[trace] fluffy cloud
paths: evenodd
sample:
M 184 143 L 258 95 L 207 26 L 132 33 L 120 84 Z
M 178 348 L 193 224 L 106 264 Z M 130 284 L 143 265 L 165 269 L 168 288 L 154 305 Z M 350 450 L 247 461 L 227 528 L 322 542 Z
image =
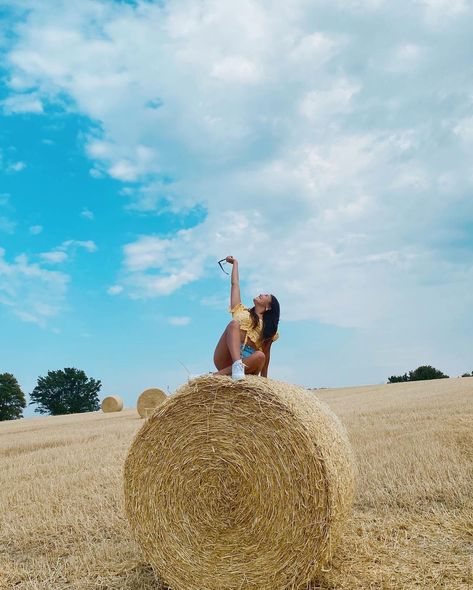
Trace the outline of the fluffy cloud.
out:
M 46 262 L 50 264 L 58 264 L 64 262 L 68 259 L 68 254 L 64 251 L 51 251 L 49 252 L 44 252 L 40 254 L 40 257 Z
M 168 323 L 172 325 L 181 327 L 189 324 L 191 320 L 189 317 L 185 316 L 172 316 L 168 318 Z
M 444 27 L 446 23 L 470 12 L 471 14 L 471 4 L 466 0 L 420 0 L 421 5 L 424 7 L 424 17 L 430 26 L 439 27 Z
M 8 262 L 5 257 L 5 250 L 0 247 L 0 303 L 7 306 L 17 316 L 23 321 L 36 323 L 43 326 L 51 318 L 59 313 L 63 305 L 69 279 L 67 275 L 63 273 L 42 268 L 39 264 L 30 262 L 25 255 L 19 255 L 12 262 Z
M 149 212 L 164 207 L 177 213 L 200 204 L 208 214 L 196 227 L 165 236 L 141 236 L 124 246 L 124 261 L 120 283 L 132 297 L 154 297 L 168 294 L 214 272 L 216 260 L 229 253 L 240 257 L 248 291 L 273 290 L 283 302 L 285 319 L 312 319 L 358 329 L 393 319 L 401 308 L 410 321 L 425 322 L 447 292 L 463 315 L 471 303 L 471 257 L 465 254 L 468 237 L 463 228 L 473 219 L 471 161 L 473 135 L 470 114 L 473 85 L 465 76 L 465 47 L 471 36 L 471 6 L 464 1 L 424 0 L 396 3 L 374 0 L 259 3 L 249 0 L 240 3 L 236 13 L 232 1 L 128 4 L 87 0 L 78 4 L 57 0 L 52 3 L 31 3 L 9 53 L 11 102 L 28 99 L 55 104 L 88 116 L 92 121 L 86 148 L 95 177 L 106 174 L 121 181 L 133 207 Z
M 81 216 L 82 217 L 91 221 L 93 221 L 95 217 L 93 212 L 87 208 L 83 208 L 80 214 Z
M 4 170 L 7 174 L 13 174 L 21 171 L 26 168 L 26 163 L 21 161 L 14 161 L 9 156 L 5 156 L 4 152 L 0 148 L 0 170 Z M 11 146 L 8 150 L 12 150 Z
M 29 229 L 30 234 L 35 235 L 41 234 L 43 230 L 43 226 L 39 225 L 34 225 L 35 226 L 31 226 Z
M 70 278 L 67 274 L 46 267 L 64 263 L 79 249 L 84 249 L 89 252 L 95 252 L 97 248 L 94 242 L 87 240 L 67 240 L 53 250 L 38 254 L 39 262 L 31 262 L 25 254 L 17 255 L 11 263 L 7 261 L 4 248 L 0 248 L 0 303 L 8 307 L 21 320 L 45 326 L 49 320 L 60 313 L 64 307 L 67 288 Z M 30 233 L 39 234 L 42 226 L 31 226 Z
M 19 94 L 12 95 L 0 103 L 6 115 L 21 113 L 31 113 L 38 114 L 43 113 L 43 106 L 41 101 L 32 93 L 25 94 L 27 95 Z
M 120 285 L 112 285 L 107 289 L 107 293 L 110 295 L 116 295 L 120 294 L 123 290 L 123 287 Z
M 5 169 L 7 173 L 14 173 L 19 172 L 26 168 L 26 163 L 21 161 L 16 161 L 18 162 L 11 162 L 6 165 Z
M 66 240 L 58 247 L 51 251 L 40 253 L 40 256 L 43 261 L 50 264 L 59 264 L 68 260 L 71 254 L 74 254 L 80 247 L 90 253 L 94 252 L 98 249 L 96 245 L 93 241 L 87 240 L 88 241 L 72 240 Z
M 73 249 L 82 248 L 91 253 L 96 252 L 97 248 L 96 244 L 90 240 L 65 240 L 59 248 L 66 249 Z

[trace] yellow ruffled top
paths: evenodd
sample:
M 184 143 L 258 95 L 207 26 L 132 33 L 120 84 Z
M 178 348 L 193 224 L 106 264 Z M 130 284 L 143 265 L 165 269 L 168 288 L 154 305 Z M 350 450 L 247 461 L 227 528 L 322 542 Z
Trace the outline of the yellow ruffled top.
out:
M 248 338 L 257 346 L 258 350 L 262 350 L 262 335 L 263 323 L 260 318 L 259 323 L 254 329 L 249 309 L 241 303 L 240 303 L 232 308 L 229 308 L 229 312 L 232 314 L 232 318 L 240 323 L 241 330 L 246 331 L 245 344 Z M 278 331 L 272 338 L 273 343 L 279 338 Z

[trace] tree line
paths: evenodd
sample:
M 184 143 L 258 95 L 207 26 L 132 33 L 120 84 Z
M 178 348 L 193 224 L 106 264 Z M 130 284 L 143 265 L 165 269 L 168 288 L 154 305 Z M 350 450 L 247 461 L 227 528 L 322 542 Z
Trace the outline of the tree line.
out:
M 35 412 L 42 414 L 57 415 L 97 411 L 100 407 L 98 394 L 101 388 L 101 381 L 87 377 L 84 371 L 74 368 L 66 368 L 63 370 L 49 371 L 45 377 L 39 377 L 36 386 L 30 396 L 30 404 L 36 404 Z M 0 421 L 18 419 L 23 417 L 23 411 L 27 405 L 25 395 L 13 373 L 2 373 L 0 377 Z
M 74 368 L 66 368 L 63 370 L 49 371 L 45 377 L 39 377 L 36 386 L 30 396 L 30 404 L 36 404 L 35 412 L 42 414 L 57 415 L 97 411 L 100 407 L 98 394 L 101 388 L 101 381 L 87 377 L 84 371 Z M 23 411 L 27 405 L 25 396 L 16 378 L 10 373 L 2 373 L 0 377 L 0 421 L 18 419 L 23 417 Z M 429 365 L 425 365 L 402 375 L 389 377 L 388 383 L 392 383 L 449 378 L 445 373 Z M 465 373 L 461 377 L 473 377 L 473 372 Z
M 429 365 L 423 365 L 414 370 L 410 371 L 399 376 L 392 376 L 388 378 L 388 383 L 393 383 L 414 381 L 449 378 L 449 376 L 445 374 L 441 371 Z M 473 371 L 470 373 L 466 373 L 462 374 L 462 377 L 468 377 L 473 376 Z

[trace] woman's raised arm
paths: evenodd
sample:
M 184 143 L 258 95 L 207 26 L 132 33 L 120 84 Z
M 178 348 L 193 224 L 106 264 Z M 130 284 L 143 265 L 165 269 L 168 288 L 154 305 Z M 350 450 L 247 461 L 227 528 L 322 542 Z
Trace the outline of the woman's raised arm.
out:
M 226 261 L 232 265 L 231 284 L 231 292 L 230 305 L 231 309 L 241 303 L 239 280 L 238 261 L 232 256 L 227 256 Z

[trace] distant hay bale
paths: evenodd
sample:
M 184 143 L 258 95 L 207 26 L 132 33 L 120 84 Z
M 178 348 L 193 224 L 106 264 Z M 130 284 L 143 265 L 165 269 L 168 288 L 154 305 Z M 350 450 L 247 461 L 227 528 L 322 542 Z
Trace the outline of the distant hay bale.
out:
M 158 388 L 150 388 L 143 391 L 140 395 L 137 401 L 137 410 L 141 418 L 148 418 L 153 412 L 167 397 L 164 391 Z
M 259 377 L 248 377 L 240 382 L 219 376 L 204 376 L 185 385 L 150 417 L 135 437 L 125 463 L 124 481 L 126 513 L 136 539 L 158 577 L 173 590 L 274 590 L 306 588 L 329 558 L 351 508 L 354 486 L 354 464 L 351 449 L 343 427 L 336 416 L 310 392 L 296 386 Z
M 120 412 L 123 408 L 123 402 L 121 398 L 117 396 L 109 396 L 104 398 L 101 405 L 102 411 L 106 413 L 115 412 Z

